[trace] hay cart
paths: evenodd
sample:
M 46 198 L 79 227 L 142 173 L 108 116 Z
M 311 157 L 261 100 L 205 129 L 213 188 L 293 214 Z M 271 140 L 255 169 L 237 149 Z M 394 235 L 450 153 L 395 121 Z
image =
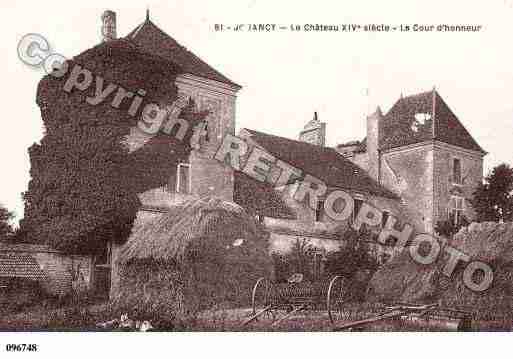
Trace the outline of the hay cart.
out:
M 255 320 L 264 315 L 271 315 L 273 319 L 272 325 L 276 325 L 299 311 L 313 310 L 318 311 L 326 310 L 331 322 L 335 323 L 337 315 L 339 311 L 347 293 L 346 286 L 346 279 L 341 276 L 334 276 L 332 278 L 313 282 L 300 280 L 281 283 L 272 282 L 264 277 L 258 279 L 255 284 L 252 291 L 252 315 L 242 324 L 245 325 Z M 276 319 L 276 312 L 281 310 L 287 313 L 280 318 Z
M 441 307 L 438 303 L 426 304 L 396 303 L 376 303 L 377 314 L 370 314 L 364 319 L 349 321 L 344 316 L 344 305 L 350 298 L 350 290 L 347 279 L 342 276 L 335 276 L 329 279 L 312 282 L 304 281 L 277 283 L 262 277 L 257 280 L 252 291 L 252 315 L 244 321 L 243 326 L 252 322 L 265 315 L 272 317 L 272 326 L 276 325 L 300 311 L 326 311 L 334 331 L 359 330 L 377 325 L 381 322 L 393 323 L 394 330 L 404 330 L 453 331 L 471 330 L 472 317 L 471 313 L 455 309 Z M 285 311 L 285 315 L 277 319 L 276 312 Z

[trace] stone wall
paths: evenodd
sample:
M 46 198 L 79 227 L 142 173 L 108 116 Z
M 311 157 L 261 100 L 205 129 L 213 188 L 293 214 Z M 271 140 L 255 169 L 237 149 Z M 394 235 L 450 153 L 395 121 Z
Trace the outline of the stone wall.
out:
M 448 207 L 451 195 L 456 195 L 465 198 L 464 209 L 464 214 L 467 219 L 472 220 L 474 216 L 474 212 L 470 201 L 476 188 L 483 178 L 483 161 L 482 154 L 472 151 L 465 150 L 460 148 L 442 143 L 435 144 L 434 159 L 434 222 L 448 219 Z M 460 159 L 462 183 L 454 183 L 453 176 L 453 159 Z
M 335 221 L 325 214 L 321 215 L 320 221 L 316 221 L 316 217 L 315 210 L 311 208 L 305 203 L 298 202 L 293 197 L 295 185 L 290 185 L 282 189 L 282 197 L 284 201 L 295 214 L 298 219 L 292 220 L 270 218 L 266 217 L 264 223 L 267 229 L 271 232 L 270 249 L 281 253 L 286 253 L 292 248 L 292 244 L 299 238 L 307 238 L 312 245 L 327 252 L 338 250 L 345 245 L 340 238 L 340 234 L 349 229 L 351 219 L 343 222 Z M 365 202 L 382 211 L 385 211 L 396 217 L 402 222 L 405 217 L 406 208 L 397 200 L 351 191 L 347 191 L 351 196 Z M 380 253 L 388 252 L 388 249 L 376 243 L 375 250 Z M 330 188 L 328 193 L 336 189 Z M 343 208 L 335 208 L 336 212 Z
M 214 159 L 214 155 L 227 134 L 235 135 L 235 116 L 236 94 L 237 89 L 231 86 L 189 75 L 180 75 L 176 81 L 178 92 L 191 98 L 195 101 L 198 111 L 209 110 L 210 114 L 207 118 L 208 141 L 202 141 L 200 150 L 191 152 L 189 160 L 191 164 L 192 193 L 199 197 L 214 195 L 233 202 L 233 170 L 228 166 Z
M 400 196 L 402 204 L 406 207 L 406 211 L 404 214 L 406 220 L 420 232 L 432 233 L 434 226 L 433 209 L 434 205 L 433 186 L 433 170 L 434 166 L 433 143 L 428 144 L 403 147 L 397 150 L 386 152 L 381 155 L 381 169 L 380 176 L 381 184 Z
M 482 180 L 483 165 L 482 160 L 482 154 L 435 141 L 428 143 L 405 147 L 382 154 L 381 163 L 381 184 L 400 196 L 403 205 L 407 208 L 406 217 L 410 224 L 414 225 L 417 230 L 422 232 L 433 233 L 437 222 L 448 218 L 448 206 L 451 195 L 457 195 L 465 198 L 464 212 L 467 219 L 472 219 L 474 215 L 470 200 L 476 187 Z M 453 158 L 459 159 L 461 164 L 461 171 L 462 183 L 456 184 L 453 180 Z

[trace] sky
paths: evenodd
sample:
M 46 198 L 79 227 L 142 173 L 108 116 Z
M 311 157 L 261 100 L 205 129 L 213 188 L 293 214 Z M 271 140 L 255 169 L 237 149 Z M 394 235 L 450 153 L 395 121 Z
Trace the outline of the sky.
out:
M 43 137 L 43 126 L 35 99 L 37 84 L 44 74 L 43 69 L 34 69 L 21 62 L 17 55 L 17 44 L 26 33 L 39 33 L 49 40 L 52 50 L 69 58 L 101 42 L 101 14 L 105 9 L 116 11 L 118 36 L 123 36 L 144 21 L 147 6 L 154 23 L 216 69 L 243 87 L 238 94 L 236 120 L 237 128 L 249 128 L 297 139 L 299 132 L 317 110 L 320 120 L 327 122 L 327 145 L 333 145 L 365 137 L 365 116 L 378 105 L 386 112 L 399 97 L 436 88 L 478 143 L 489 153 L 485 158 L 485 172 L 502 162 L 513 164 L 511 145 L 513 128 L 513 0 L 468 1 L 375 1 L 365 0 L 343 1 L 288 1 L 256 0 L 218 1 L 180 0 L 134 2 L 102 0 L 80 1 L 80 7 L 69 1 L 47 1 L 41 2 L 20 1 L 3 3 L 0 13 L 1 47 L 4 54 L 0 59 L 0 73 L 3 84 L 0 88 L 4 120 L 0 122 L 0 155 L 3 171 L 0 181 L 0 202 L 15 213 L 18 221 L 23 215 L 22 192 L 27 189 L 30 166 L 27 148 Z M 400 32 L 389 33 L 309 32 L 215 32 L 215 24 L 235 25 L 248 23 L 289 25 L 354 23 L 361 24 L 482 25 L 483 29 L 476 33 Z

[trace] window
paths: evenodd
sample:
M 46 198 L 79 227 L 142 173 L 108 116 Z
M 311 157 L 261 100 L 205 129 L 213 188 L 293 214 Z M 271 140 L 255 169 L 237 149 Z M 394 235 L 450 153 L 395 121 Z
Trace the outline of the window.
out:
M 317 202 L 317 206 L 315 214 L 316 222 L 321 222 L 324 209 L 324 200 L 318 200 Z
M 177 167 L 176 188 L 176 192 L 186 194 L 190 194 L 191 192 L 191 183 L 190 168 L 190 164 L 186 163 L 180 163 Z
M 98 252 L 95 256 L 95 265 L 98 267 L 110 267 L 111 264 L 112 254 L 111 255 L 112 249 L 111 244 L 110 242 L 106 242 Z
M 209 130 L 208 121 L 203 122 L 205 123 L 204 129 L 205 133 L 205 137 L 204 137 L 206 142 L 210 142 Z
M 363 202 L 363 200 L 354 198 L 354 207 L 352 217 L 353 224 L 356 220 L 356 218 L 362 206 Z
M 454 158 L 453 161 L 453 183 L 460 184 L 462 183 L 461 170 L 461 163 L 460 159 Z
M 461 222 L 463 216 L 464 208 L 464 198 L 459 196 L 451 196 L 451 200 L 450 198 L 448 213 L 449 211 L 449 218 L 455 225 L 459 225 Z
M 382 228 L 384 228 L 387 222 L 390 215 L 389 212 L 385 211 L 383 211 L 382 214 Z

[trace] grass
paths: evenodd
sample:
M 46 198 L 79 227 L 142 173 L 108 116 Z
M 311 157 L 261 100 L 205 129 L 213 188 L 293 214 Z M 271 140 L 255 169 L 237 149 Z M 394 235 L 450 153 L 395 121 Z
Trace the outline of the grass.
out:
M 178 329 L 182 331 L 226 331 L 259 332 L 320 332 L 332 330 L 332 325 L 325 310 L 299 312 L 276 325 L 272 325 L 274 321 L 286 315 L 286 311 L 275 311 L 271 314 L 262 316 L 257 320 L 243 326 L 243 322 L 252 314 L 251 308 L 232 308 L 203 311 L 188 327 Z M 120 314 L 115 312 L 106 304 L 96 304 L 87 306 L 76 305 L 58 309 L 46 310 L 42 308 L 24 312 L 5 315 L 0 318 L 0 330 L 7 331 L 100 331 L 96 327 L 96 323 L 118 318 Z M 385 311 L 384 305 L 368 303 L 346 304 L 336 315 L 337 324 L 342 324 L 353 321 L 367 318 Z M 361 328 L 366 331 L 432 331 L 438 329 L 400 320 L 390 319 Z M 506 316 L 497 315 L 487 320 L 481 319 L 473 321 L 471 330 L 480 331 L 511 331 L 511 320 Z
M 80 305 L 81 306 L 74 305 L 57 309 L 45 309 L 44 307 L 34 308 L 31 310 L 19 313 L 14 313 L 3 315 L 0 319 L 0 330 L 5 331 L 89 331 L 96 330 L 96 323 L 103 320 L 109 314 L 109 310 L 105 304 L 97 304 L 95 305 L 86 306 Z

